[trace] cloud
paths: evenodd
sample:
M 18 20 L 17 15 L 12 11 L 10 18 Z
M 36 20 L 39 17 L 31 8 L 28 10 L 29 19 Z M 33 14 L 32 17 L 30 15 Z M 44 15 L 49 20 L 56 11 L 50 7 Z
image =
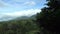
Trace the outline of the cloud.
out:
M 0 8 L 2 8 L 10 6 L 10 5 L 6 3 L 2 0 L 0 0 Z
M 7 5 L 3 4 L 0 0 L 0 7 L 5 7 Z
M 17 17 L 26 16 L 31 16 L 40 12 L 42 10 L 38 9 L 32 9 L 28 10 L 18 11 L 10 13 L 0 13 L 0 21 L 5 21 L 13 19 Z
M 28 1 L 30 2 L 25 2 L 24 5 L 30 5 L 31 6 L 36 5 L 36 2 L 32 1 Z
M 0 2 L 1 4 L 0 4 L 0 8 L 2 8 L 2 10 L 0 9 L 0 11 L 3 11 L 4 10 L 4 13 L 6 10 L 10 12 L 10 11 L 14 11 L 14 10 L 32 9 L 32 8 L 39 8 L 39 5 L 38 4 L 40 4 L 38 3 L 39 0 L 0 0 Z M 38 3 L 38 4 L 37 4 Z M 3 7 L 3 8 L 2 7 Z M 7 9 L 8 9 L 8 10 Z M 12 9 L 12 10 L 11 10 Z
M 15 17 L 20 16 L 30 16 L 40 12 L 42 10 L 38 9 L 32 9 L 28 10 L 18 11 L 10 13 L 3 13 L 3 15 L 15 16 Z
M 30 6 L 28 7 L 36 5 L 36 2 L 33 0 L 32 1 L 28 0 L 29 1 L 25 0 L 0 0 L 0 7 L 23 7 L 27 6 L 25 7 Z

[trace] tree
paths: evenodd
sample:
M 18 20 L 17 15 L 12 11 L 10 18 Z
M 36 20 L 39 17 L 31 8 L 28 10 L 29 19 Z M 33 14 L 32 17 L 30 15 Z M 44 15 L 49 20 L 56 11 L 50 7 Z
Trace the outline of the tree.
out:
M 45 5 L 49 6 L 47 7 L 42 8 L 40 14 L 37 14 L 37 18 L 36 16 L 37 19 L 38 24 L 39 22 L 40 27 L 43 27 L 44 29 L 53 33 L 56 32 L 55 34 L 59 33 L 58 34 L 60 33 L 60 0 L 46 0 L 49 2 Z

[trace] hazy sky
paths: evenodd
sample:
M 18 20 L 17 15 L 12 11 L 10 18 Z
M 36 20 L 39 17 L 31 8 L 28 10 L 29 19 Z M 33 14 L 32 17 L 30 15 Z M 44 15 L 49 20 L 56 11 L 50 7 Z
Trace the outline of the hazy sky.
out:
M 44 5 L 46 2 L 46 0 L 0 0 L 0 17 L 7 16 L 18 16 L 27 15 L 25 16 L 36 14 L 36 13 L 42 11 L 40 9 L 46 5 Z

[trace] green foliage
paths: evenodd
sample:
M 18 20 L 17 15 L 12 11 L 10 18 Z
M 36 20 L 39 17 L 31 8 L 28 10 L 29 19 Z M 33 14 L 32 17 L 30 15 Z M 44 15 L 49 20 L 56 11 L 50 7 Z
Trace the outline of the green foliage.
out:
M 0 34 L 37 34 L 37 33 L 39 30 L 39 28 L 34 19 L 31 19 L 29 18 L 27 19 L 16 20 L 6 21 L 0 22 Z M 34 31 L 36 32 L 33 32 Z

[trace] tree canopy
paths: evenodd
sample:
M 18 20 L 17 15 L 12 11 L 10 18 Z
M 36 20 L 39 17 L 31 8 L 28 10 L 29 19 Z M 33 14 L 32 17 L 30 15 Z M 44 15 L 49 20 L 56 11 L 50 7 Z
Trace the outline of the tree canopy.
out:
M 46 0 L 49 2 L 45 5 L 49 6 L 47 7 L 42 8 L 40 13 L 38 14 L 37 15 L 37 22 L 39 23 L 40 27 L 43 27 L 44 29 L 49 31 L 52 32 L 60 33 L 60 0 Z

